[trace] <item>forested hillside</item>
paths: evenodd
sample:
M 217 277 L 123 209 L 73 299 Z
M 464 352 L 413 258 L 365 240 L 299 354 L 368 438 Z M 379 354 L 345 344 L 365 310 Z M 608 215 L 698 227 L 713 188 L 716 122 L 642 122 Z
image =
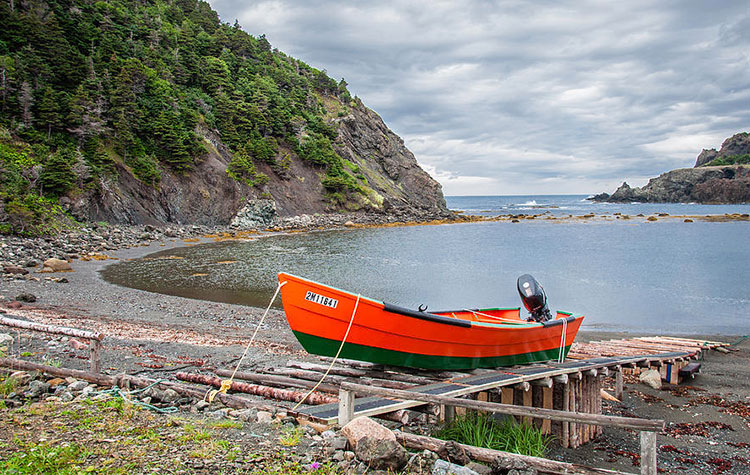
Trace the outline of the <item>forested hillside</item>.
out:
M 264 36 L 248 35 L 238 24 L 223 24 L 207 3 L 193 0 L 94 1 L 76 0 L 11 0 L 0 3 L 0 190 L 3 206 L 0 215 L 1 231 L 40 233 L 59 222 L 50 217 L 61 212 L 58 203 L 79 219 L 101 219 L 128 222 L 227 222 L 248 199 L 263 198 L 274 200 L 284 214 L 342 209 L 381 209 L 387 200 L 424 209 L 445 210 L 439 186 L 421 171 L 396 135 L 385 128 L 380 119 L 349 94 L 344 80 L 334 81 L 325 73 L 272 48 Z M 364 120 L 367 131 L 347 141 L 340 129 L 344 123 L 350 130 L 361 128 Z M 410 190 L 403 177 L 418 174 L 417 183 L 426 190 Z M 402 170 L 388 170 L 389 160 L 397 156 Z

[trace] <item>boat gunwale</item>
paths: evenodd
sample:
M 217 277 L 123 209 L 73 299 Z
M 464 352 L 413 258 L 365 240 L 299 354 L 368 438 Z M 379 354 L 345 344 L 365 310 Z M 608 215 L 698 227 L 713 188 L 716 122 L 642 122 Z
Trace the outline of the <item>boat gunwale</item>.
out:
M 561 325 L 565 319 L 568 323 L 583 318 L 584 315 L 561 311 L 557 311 L 558 314 L 567 315 L 567 319 L 557 318 L 542 323 L 534 322 L 525 322 L 519 319 L 519 323 L 505 323 L 479 322 L 448 317 L 434 313 L 415 310 L 356 294 L 342 289 L 288 273 L 281 272 L 277 274 L 280 281 L 283 275 L 303 283 L 307 282 L 313 285 L 338 292 L 354 299 L 366 300 L 376 304 L 383 305 L 382 311 L 399 315 L 428 321 L 433 323 L 450 325 L 465 328 L 494 328 L 506 330 L 513 329 L 547 328 L 551 326 Z M 448 313 L 457 312 L 493 310 L 498 310 L 493 308 L 490 309 L 470 309 L 441 311 L 440 313 Z M 511 307 L 510 309 L 514 310 L 518 307 Z

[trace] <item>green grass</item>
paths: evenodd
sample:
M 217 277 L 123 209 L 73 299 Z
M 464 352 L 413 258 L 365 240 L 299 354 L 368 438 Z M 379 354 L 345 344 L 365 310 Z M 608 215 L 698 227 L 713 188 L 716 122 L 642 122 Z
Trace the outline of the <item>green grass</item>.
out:
M 86 449 L 76 444 L 51 446 L 43 443 L 37 444 L 36 443 L 22 444 L 23 450 L 16 453 L 0 464 L 0 468 L 3 473 L 26 474 L 73 474 L 81 472 L 81 467 L 90 453 Z
M 453 440 L 459 443 L 532 456 L 544 457 L 551 439 L 538 429 L 528 424 L 520 424 L 510 417 L 498 422 L 489 415 L 482 413 L 470 412 L 465 415 L 456 418 L 435 432 L 434 436 L 444 440 Z
M 288 429 L 284 429 L 279 437 L 279 441 L 282 446 L 291 447 L 297 446 L 301 439 L 303 434 L 303 430 L 298 427 Z
M 0 382 L 0 396 L 7 396 L 12 393 L 15 392 L 18 387 L 18 382 L 15 378 L 6 377 L 5 381 Z

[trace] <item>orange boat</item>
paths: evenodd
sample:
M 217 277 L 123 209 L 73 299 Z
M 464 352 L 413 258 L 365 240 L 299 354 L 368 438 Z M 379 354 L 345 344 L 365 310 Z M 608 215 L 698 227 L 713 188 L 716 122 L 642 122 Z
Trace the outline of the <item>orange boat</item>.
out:
M 339 357 L 390 365 L 434 369 L 467 369 L 513 365 L 557 359 L 567 354 L 584 317 L 559 311 L 554 318 L 541 322 L 522 320 L 519 308 L 501 309 L 468 309 L 453 311 L 428 312 L 408 309 L 361 296 L 289 274 L 279 273 L 283 306 L 291 329 L 307 352 L 325 356 L 335 356 L 344 341 Z M 548 313 L 544 296 L 544 311 Z

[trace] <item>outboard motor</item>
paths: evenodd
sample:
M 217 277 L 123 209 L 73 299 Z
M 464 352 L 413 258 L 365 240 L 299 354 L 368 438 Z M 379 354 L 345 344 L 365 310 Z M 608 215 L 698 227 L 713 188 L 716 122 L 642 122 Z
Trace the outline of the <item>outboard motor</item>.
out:
M 541 323 L 552 318 L 550 311 L 547 305 L 546 295 L 541 285 L 529 274 L 524 274 L 518 278 L 517 284 L 517 288 L 524 305 L 531 315 L 531 319 Z

